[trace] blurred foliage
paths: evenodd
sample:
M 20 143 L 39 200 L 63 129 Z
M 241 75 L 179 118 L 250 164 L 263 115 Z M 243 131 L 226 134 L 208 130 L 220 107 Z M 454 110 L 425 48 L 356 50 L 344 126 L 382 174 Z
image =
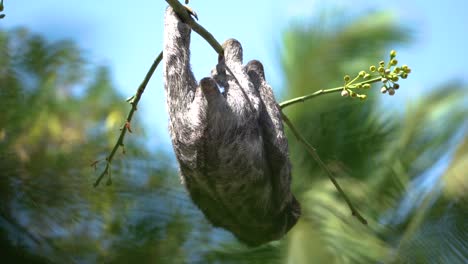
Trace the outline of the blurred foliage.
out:
M 89 165 L 95 160 L 104 157 L 114 144 L 129 105 L 116 91 L 110 79 L 109 70 L 105 67 L 90 65 L 82 55 L 84 53 L 71 41 L 50 42 L 22 28 L 0 33 L 0 149 L 0 256 L 14 263 L 63 263 L 86 262 L 127 263 L 131 260 L 137 260 L 141 263 L 163 263 L 174 263 L 174 259 L 186 259 L 190 254 L 195 255 L 192 249 L 182 249 L 190 236 L 202 238 L 211 231 L 205 222 L 198 223 L 198 227 L 207 226 L 205 234 L 192 236 L 193 221 L 203 221 L 202 216 L 193 208 L 180 184 L 174 168 L 174 161 L 162 152 L 148 152 L 145 145 L 145 136 L 138 120 L 134 122 L 134 134 L 126 140 L 126 155 L 118 154 L 113 166 L 114 184 L 108 187 L 93 188 L 92 184 L 99 173 Z M 104 162 L 100 162 L 96 170 L 101 170 Z
M 303 215 L 299 222 L 282 241 L 262 248 L 252 257 L 252 251 L 228 246 L 210 253 L 217 256 L 220 263 L 430 263 L 464 263 L 468 260 L 467 185 L 468 164 L 466 143 L 468 126 L 467 85 L 455 82 L 449 82 L 441 87 L 430 87 L 420 99 L 413 101 L 402 114 L 392 112 L 382 106 L 382 95 L 378 86 L 373 88 L 368 101 L 348 100 L 338 94 L 328 95 L 289 107 L 285 111 L 296 126 L 316 149 L 352 200 L 369 222 L 369 226 L 364 226 L 351 216 L 350 211 L 325 174 L 290 132 L 290 156 L 293 163 L 293 188 L 302 205 Z M 284 35 L 284 50 L 282 62 L 287 84 L 287 98 L 305 95 L 320 89 L 342 86 L 344 75 L 356 73 L 387 57 L 391 49 L 411 42 L 413 30 L 401 26 L 389 13 L 377 12 L 353 18 L 341 14 L 331 17 L 322 17 L 305 26 L 301 24 L 291 27 Z M 402 89 L 412 89 L 401 82 Z M 463 136 L 465 141 L 464 145 L 459 145 Z M 454 149 L 459 148 L 452 161 Z
M 468 108 L 466 103 L 467 87 L 459 83 L 449 83 L 442 87 L 432 88 L 420 101 L 409 106 L 401 117 L 380 106 L 383 95 L 379 93 L 380 87 L 374 87 L 373 93 L 365 103 L 345 100 L 339 96 L 326 96 L 289 108 L 285 111 L 316 149 L 329 168 L 335 173 L 342 186 L 369 221 L 369 226 L 363 226 L 352 217 L 348 209 L 320 168 L 311 159 L 303 147 L 290 136 L 291 158 L 293 162 L 294 188 L 303 206 L 302 222 L 291 232 L 287 257 L 288 263 L 345 263 L 464 263 L 467 259 L 468 242 L 468 226 L 466 222 L 467 203 L 457 198 L 440 195 L 455 180 L 466 185 L 467 180 L 468 163 L 462 157 L 445 172 L 436 171 L 447 162 L 450 149 L 459 143 L 461 134 L 466 133 Z M 346 18 L 339 19 L 329 28 L 322 26 L 328 24 L 320 21 L 307 27 L 296 27 L 286 33 L 283 63 L 288 85 L 289 97 L 303 95 L 319 89 L 343 85 L 341 76 L 364 69 L 387 54 L 393 46 L 408 43 L 411 39 L 411 30 L 401 27 L 387 13 L 372 13 L 355 19 L 351 24 Z M 458 177 L 445 177 L 455 166 Z M 466 186 L 461 190 L 456 194 L 466 193 Z M 402 82 L 402 89 L 411 89 Z M 435 225 L 441 230 L 432 232 Z
M 413 103 L 400 115 L 382 107 L 380 89 L 373 89 L 367 101 L 347 100 L 336 93 L 289 107 L 285 112 L 312 144 L 370 224 L 365 227 L 351 216 L 349 210 L 324 173 L 299 143 L 290 135 L 290 156 L 293 163 L 293 188 L 303 207 L 303 216 L 285 239 L 256 248 L 249 248 L 239 243 L 227 232 L 212 228 L 192 203 L 179 182 L 175 161 L 167 153 L 150 151 L 145 144 L 146 137 L 138 120 L 134 121 L 132 134 L 126 138 L 126 155 L 117 155 L 113 165 L 113 186 L 93 188 L 92 184 L 105 164 L 99 163 L 96 172 L 89 165 L 98 158 L 104 157 L 113 145 L 129 106 L 116 91 L 108 68 L 89 64 L 80 49 L 71 41 L 51 42 L 24 29 L 0 32 L 0 206 L 0 257 L 8 263 L 305 263 L 466 263 L 468 251 L 468 183 L 467 86 L 454 82 L 428 90 L 425 96 Z M 378 61 L 395 46 L 411 42 L 411 30 L 399 26 L 392 16 L 386 13 L 371 13 L 357 18 L 338 15 L 328 22 L 322 17 L 306 25 L 297 25 L 285 32 L 282 59 L 286 79 L 288 98 L 307 94 L 319 89 L 342 85 L 342 76 L 359 71 Z M 411 89 L 402 82 L 402 89 Z

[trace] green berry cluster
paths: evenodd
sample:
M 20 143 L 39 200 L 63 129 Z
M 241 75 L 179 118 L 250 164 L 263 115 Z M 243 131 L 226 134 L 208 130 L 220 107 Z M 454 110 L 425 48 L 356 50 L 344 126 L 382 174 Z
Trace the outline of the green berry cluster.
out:
M 385 68 L 385 62 L 381 61 L 377 70 L 381 77 L 381 81 L 383 84 L 381 88 L 381 93 L 387 93 L 392 96 L 394 95 L 396 90 L 401 86 L 397 83 L 401 77 L 401 79 L 406 79 L 411 72 L 411 68 L 406 65 L 402 65 L 401 67 L 397 66 L 398 62 L 395 58 L 396 56 L 396 51 L 392 50 L 390 53 L 390 60 L 387 66 Z M 374 68 L 375 70 L 375 66 L 370 66 Z
M 394 95 L 396 90 L 398 90 L 400 86 L 397 82 L 401 79 L 406 79 L 411 71 L 411 69 L 406 65 L 400 66 L 402 67 L 397 66 L 398 62 L 395 58 L 397 53 L 393 49 L 390 53 L 390 59 L 388 63 L 380 60 L 378 68 L 374 65 L 369 67 L 369 72 L 364 71 L 360 71 L 357 76 L 352 79 L 348 74 L 344 78 L 344 84 L 341 95 L 345 97 L 349 96 L 353 98 L 357 98 L 364 100 L 368 97 L 364 94 L 353 91 L 359 89 L 368 89 L 371 87 L 371 83 L 382 82 L 381 93 L 388 93 L 390 95 Z
M 362 78 L 366 80 L 369 79 L 370 75 L 364 71 L 360 71 L 358 75 L 357 75 L 352 81 L 350 76 L 346 75 L 344 78 L 345 84 L 343 89 L 341 93 L 341 95 L 345 97 L 349 96 L 352 98 L 358 98 L 362 100 L 366 100 L 367 96 L 366 94 L 361 94 L 354 91 L 352 90 L 355 89 L 368 89 L 371 87 L 370 83 L 364 83 L 362 82 L 354 84 L 358 79 Z

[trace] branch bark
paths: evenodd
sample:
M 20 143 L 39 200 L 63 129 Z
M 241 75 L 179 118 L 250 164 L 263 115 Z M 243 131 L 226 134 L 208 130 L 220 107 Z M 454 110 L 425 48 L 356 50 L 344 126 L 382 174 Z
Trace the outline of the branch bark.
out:
M 126 121 L 121 130 L 119 137 L 110 154 L 106 158 L 106 164 L 105 168 L 98 178 L 94 183 L 94 187 L 97 187 L 105 175 L 110 175 L 110 169 L 111 163 L 119 147 L 123 147 L 124 143 L 123 142 L 127 131 L 131 132 L 130 125 L 134 114 L 137 109 L 137 106 L 145 89 L 147 85 L 158 65 L 162 61 L 163 55 L 161 51 L 151 66 L 146 75 L 144 79 L 138 88 L 136 93 L 131 99 L 130 103 L 132 107 L 131 108 L 127 116 Z M 110 176 L 108 182 L 110 185 Z

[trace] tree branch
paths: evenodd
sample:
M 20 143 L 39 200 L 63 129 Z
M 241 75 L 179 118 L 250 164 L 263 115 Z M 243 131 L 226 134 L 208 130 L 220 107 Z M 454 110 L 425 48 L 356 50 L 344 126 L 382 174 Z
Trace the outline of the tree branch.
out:
M 117 151 L 119 147 L 123 147 L 124 143 L 123 142 L 127 131 L 131 132 L 130 124 L 133 117 L 134 113 L 137 109 L 137 106 L 146 87 L 149 81 L 158 65 L 161 61 L 163 57 L 162 50 L 157 57 L 148 71 L 144 79 L 138 88 L 136 93 L 130 100 L 131 108 L 127 116 L 126 121 L 121 130 L 119 137 L 110 154 L 106 158 L 106 166 L 104 170 L 95 182 L 93 187 L 97 187 L 104 176 L 110 174 L 110 166 L 114 156 Z M 108 182 L 110 184 L 110 176 Z
M 222 47 L 219 43 L 213 36 L 212 34 L 194 20 L 190 14 L 185 6 L 181 4 L 178 0 L 165 0 L 173 9 L 182 20 L 187 24 L 196 32 L 207 41 L 220 56 L 224 56 L 224 52 Z
M 280 108 L 283 109 L 287 107 L 288 106 L 301 102 L 303 102 L 319 95 L 324 94 L 336 92 L 343 90 L 343 87 L 335 87 L 337 88 L 326 89 L 322 89 L 310 94 L 304 96 L 298 97 L 279 103 Z
M 161 51 L 146 75 L 145 78 L 139 87 L 135 95 L 131 99 L 131 103 L 132 107 L 128 115 L 125 123 L 121 130 L 120 136 L 111 152 L 106 158 L 106 167 L 94 184 L 95 187 L 98 186 L 103 177 L 108 174 L 110 175 L 110 166 L 113 158 L 118 148 L 123 145 L 123 141 L 127 130 L 131 132 L 130 128 L 130 124 L 134 113 L 137 109 L 137 105 L 144 91 L 149 80 L 163 57 L 163 52 Z M 282 117 L 295 136 L 306 148 L 309 153 L 314 159 L 326 172 L 326 173 L 338 191 L 343 197 L 354 216 L 363 224 L 367 224 L 367 222 L 354 207 L 349 199 L 341 188 L 331 172 L 322 161 L 314 149 L 297 130 L 285 114 L 282 111 Z M 196 32 L 207 41 L 220 56 L 223 56 L 224 51 L 222 47 L 213 36 L 193 19 L 186 8 L 176 0 L 165 0 L 183 20 Z M 339 87 L 330 89 L 320 90 L 308 95 L 296 98 L 280 103 L 280 108 L 284 108 L 288 106 L 299 102 L 303 102 L 318 95 L 336 92 L 342 90 L 344 87 Z M 376 82 L 378 78 L 366 81 L 365 83 Z M 110 176 L 108 182 L 110 184 Z
M 303 102 L 319 95 L 338 92 L 342 91 L 345 87 L 341 86 L 339 87 L 327 89 L 322 89 L 310 94 L 303 96 L 298 97 L 279 103 L 281 109 L 283 109 L 287 107 L 288 106 L 298 103 Z M 381 81 L 381 76 L 361 82 L 361 84 L 369 84 L 379 82 Z
M 282 112 L 282 117 L 284 121 L 288 126 L 291 130 L 298 141 L 302 143 L 306 148 L 306 149 L 313 158 L 321 167 L 325 171 L 327 175 L 347 204 L 351 211 L 353 216 L 355 216 L 361 223 L 366 225 L 367 221 L 355 208 L 352 204 L 350 200 L 342 189 L 338 182 L 336 180 L 332 173 L 320 158 L 315 149 L 298 131 L 286 115 Z

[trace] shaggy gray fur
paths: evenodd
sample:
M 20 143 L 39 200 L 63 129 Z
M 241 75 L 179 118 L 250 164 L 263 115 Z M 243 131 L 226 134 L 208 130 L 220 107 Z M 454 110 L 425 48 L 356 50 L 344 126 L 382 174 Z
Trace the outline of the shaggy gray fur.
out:
M 254 246 L 281 238 L 296 222 L 300 214 L 300 205 L 290 191 L 291 169 L 288 154 L 288 144 L 284 133 L 280 110 L 275 100 L 271 87 L 266 83 L 262 64 L 258 61 L 251 61 L 243 68 L 242 63 L 242 48 L 240 43 L 232 38 L 223 44 L 224 55 L 212 73 L 212 78 L 203 78 L 198 85 L 190 67 L 190 27 L 181 21 L 170 7 L 166 10 L 164 34 L 164 78 L 170 122 L 169 128 L 174 150 L 180 166 L 181 178 L 195 204 L 199 207 L 213 225 L 227 229 L 248 245 Z M 222 93 L 218 87 L 225 88 Z

